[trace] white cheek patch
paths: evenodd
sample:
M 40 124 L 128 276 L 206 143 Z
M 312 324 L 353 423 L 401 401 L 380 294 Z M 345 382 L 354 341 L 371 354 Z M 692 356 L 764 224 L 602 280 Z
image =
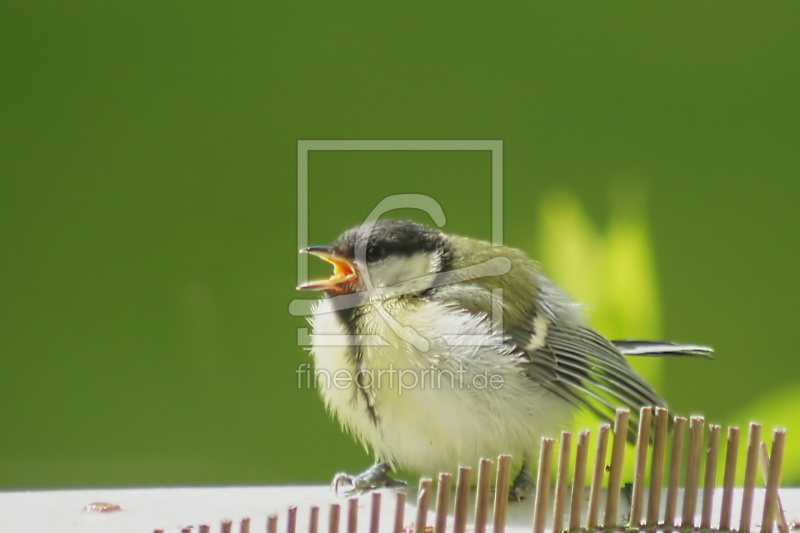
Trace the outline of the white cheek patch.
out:
M 407 256 L 394 256 L 370 265 L 367 270 L 370 282 L 373 287 L 380 289 L 394 286 L 403 283 L 402 292 L 415 292 L 429 288 L 434 279 L 428 277 L 438 271 L 439 265 L 439 256 L 427 253 L 418 253 Z M 390 295 L 384 293 L 384 297 Z

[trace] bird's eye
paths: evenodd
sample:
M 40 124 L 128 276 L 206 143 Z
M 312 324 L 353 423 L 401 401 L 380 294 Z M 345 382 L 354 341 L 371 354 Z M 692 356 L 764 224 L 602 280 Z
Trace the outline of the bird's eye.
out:
M 385 255 L 385 250 L 383 247 L 376 245 L 372 245 L 367 248 L 366 254 L 366 258 L 368 262 L 375 262 L 381 260 Z

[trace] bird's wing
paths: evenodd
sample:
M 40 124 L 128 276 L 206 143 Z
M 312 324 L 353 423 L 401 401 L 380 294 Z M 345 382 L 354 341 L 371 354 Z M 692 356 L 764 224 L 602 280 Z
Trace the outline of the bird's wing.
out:
M 709 356 L 711 350 L 705 347 L 641 341 L 610 341 L 595 330 L 585 325 L 579 312 L 564 293 L 544 277 L 538 277 L 536 281 L 539 296 L 527 310 L 499 301 L 500 305 L 519 314 L 514 320 L 514 313 L 504 313 L 504 317 L 511 316 L 512 320 L 505 320 L 507 340 L 513 347 L 507 352 L 516 354 L 522 362 L 524 371 L 531 380 L 575 406 L 589 410 L 605 421 L 613 421 L 618 407 L 631 409 L 631 422 L 628 438 L 634 440 L 641 407 L 650 406 L 666 407 L 666 403 L 650 385 L 630 367 L 624 355 L 694 355 Z M 492 309 L 495 303 L 492 294 L 477 286 L 444 287 L 438 296 L 458 307 L 477 314 L 482 309 Z
M 613 421 L 617 407 L 630 408 L 633 423 L 629 429 L 629 438 L 634 435 L 640 408 L 646 406 L 665 406 L 665 402 L 648 383 L 632 369 L 620 351 L 607 339 L 591 328 L 581 324 L 560 325 L 548 320 L 532 320 L 533 328 L 517 328 L 511 331 L 511 338 L 522 353 L 527 375 L 546 389 L 577 406 L 589 410 L 604 420 Z

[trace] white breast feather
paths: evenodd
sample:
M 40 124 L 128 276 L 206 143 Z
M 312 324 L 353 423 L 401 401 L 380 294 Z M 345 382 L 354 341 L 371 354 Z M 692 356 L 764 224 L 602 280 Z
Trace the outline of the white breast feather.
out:
M 312 354 L 314 358 L 318 389 L 328 410 L 335 415 L 345 429 L 354 434 L 364 446 L 374 448 L 374 442 L 379 441 L 378 430 L 367 413 L 368 407 L 365 399 L 353 385 L 343 388 L 335 386 L 331 379 L 340 371 L 353 376 L 357 372 L 351 352 L 351 347 L 341 342 L 348 332 L 332 309 L 329 300 L 321 300 L 315 307 L 311 320 L 312 333 Z
M 401 339 L 376 311 L 364 313 L 365 330 L 381 335 L 389 346 L 362 346 L 362 370 L 371 372 L 374 379 L 369 391 L 378 417 L 377 428 L 369 415 L 363 395 L 354 386 L 347 390 L 329 389 L 320 391 L 328 407 L 344 425 L 373 449 L 378 459 L 390 459 L 398 465 L 429 475 L 444 471 L 454 472 L 460 465 L 474 465 L 478 459 L 508 453 L 518 457 L 527 457 L 535 450 L 544 434 L 553 434 L 570 416 L 572 409 L 567 403 L 540 387 L 523 373 L 516 356 L 505 351 L 483 317 L 430 300 L 411 312 L 405 307 L 400 313 L 390 300 L 384 307 L 398 323 L 411 327 L 430 343 L 430 350 L 423 352 Z M 347 334 L 345 329 L 324 301 L 318 308 L 312 322 L 315 334 L 313 352 L 317 369 L 332 373 L 341 368 L 356 372 L 344 347 L 321 346 L 323 333 Z M 443 338 L 444 333 L 452 343 L 462 334 L 472 345 L 477 334 L 488 340 L 479 346 L 462 344 L 455 349 Z M 485 378 L 493 375 L 498 388 L 484 385 Z M 399 386 L 401 371 L 407 386 L 417 382 L 417 387 L 403 388 Z

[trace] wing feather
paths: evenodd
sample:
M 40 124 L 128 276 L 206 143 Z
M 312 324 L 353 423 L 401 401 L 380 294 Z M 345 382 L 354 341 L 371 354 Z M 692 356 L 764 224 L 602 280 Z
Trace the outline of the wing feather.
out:
M 665 407 L 666 403 L 650 385 L 632 369 L 621 352 L 607 339 L 594 330 L 584 325 L 561 326 L 550 323 L 544 341 L 539 348 L 531 350 L 520 348 L 527 363 L 526 374 L 552 392 L 578 406 L 589 410 L 602 419 L 612 422 L 618 407 L 631 409 L 632 422 L 628 437 L 635 433 L 640 409 L 645 406 Z

